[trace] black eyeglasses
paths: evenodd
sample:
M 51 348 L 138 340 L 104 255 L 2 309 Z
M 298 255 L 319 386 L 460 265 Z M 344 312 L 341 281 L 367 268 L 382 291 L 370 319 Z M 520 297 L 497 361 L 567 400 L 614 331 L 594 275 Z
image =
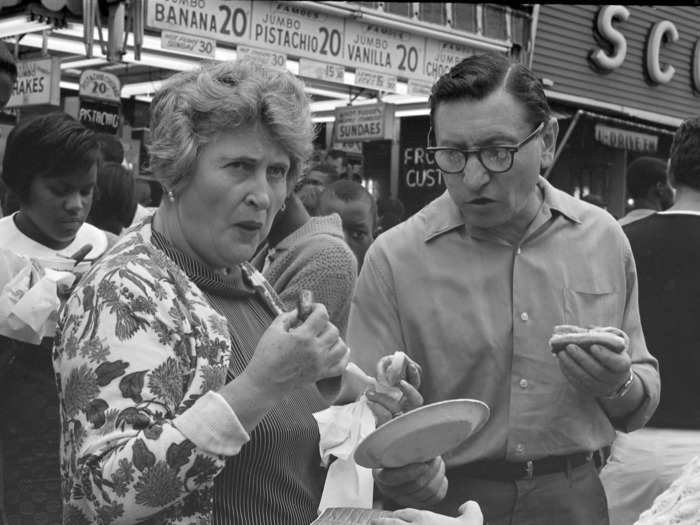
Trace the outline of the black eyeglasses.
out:
M 475 154 L 483 167 L 491 173 L 502 173 L 510 170 L 513 164 L 515 154 L 526 144 L 537 136 L 543 130 L 545 122 L 541 122 L 531 133 L 520 142 L 514 145 L 501 145 L 461 149 L 449 147 L 429 147 L 425 150 L 433 153 L 437 166 L 444 172 L 448 174 L 461 173 L 465 169 L 469 154 Z

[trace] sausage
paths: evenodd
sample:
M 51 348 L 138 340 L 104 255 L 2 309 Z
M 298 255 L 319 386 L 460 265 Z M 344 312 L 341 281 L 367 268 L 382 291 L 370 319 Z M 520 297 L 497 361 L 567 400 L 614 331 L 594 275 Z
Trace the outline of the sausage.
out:
M 615 352 L 620 353 L 627 347 L 627 341 L 624 332 L 617 328 L 613 327 L 600 327 L 584 328 L 572 325 L 559 325 L 554 328 L 554 332 L 549 341 L 552 351 L 555 355 L 562 350 L 569 344 L 575 344 L 587 350 L 592 344 L 598 344 L 606 347 Z

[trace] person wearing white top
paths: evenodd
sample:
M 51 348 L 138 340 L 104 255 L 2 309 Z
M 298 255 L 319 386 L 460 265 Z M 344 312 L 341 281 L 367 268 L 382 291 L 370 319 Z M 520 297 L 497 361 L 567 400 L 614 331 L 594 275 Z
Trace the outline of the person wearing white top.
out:
M 19 211 L 0 220 L 0 248 L 34 260 L 44 267 L 59 270 L 68 270 L 80 275 L 85 272 L 92 262 L 108 250 L 112 239 L 107 233 L 84 222 L 91 206 L 100 154 L 94 133 L 65 113 L 53 113 L 20 122 L 9 135 L 2 167 L 2 180 L 20 203 Z M 53 338 L 44 338 L 40 345 L 33 345 L 0 335 L 0 439 L 2 446 L 0 473 L 3 477 L 4 511 L 9 524 L 34 517 L 48 523 L 61 522 L 59 460 L 59 412 L 57 391 L 51 357 Z

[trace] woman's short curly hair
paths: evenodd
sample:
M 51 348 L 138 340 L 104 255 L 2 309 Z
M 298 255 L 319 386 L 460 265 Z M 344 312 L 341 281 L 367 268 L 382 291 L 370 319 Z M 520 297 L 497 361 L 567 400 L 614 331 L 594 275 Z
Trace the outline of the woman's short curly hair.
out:
M 271 135 L 289 155 L 291 162 L 287 185 L 290 189 L 303 170 L 313 150 L 314 127 L 312 123 L 309 101 L 302 82 L 285 70 L 274 69 L 248 60 L 206 64 L 195 70 L 175 74 L 165 82 L 152 101 L 151 118 L 150 171 L 163 187 L 177 193 L 193 174 L 201 148 L 220 134 L 256 122 L 261 123 Z

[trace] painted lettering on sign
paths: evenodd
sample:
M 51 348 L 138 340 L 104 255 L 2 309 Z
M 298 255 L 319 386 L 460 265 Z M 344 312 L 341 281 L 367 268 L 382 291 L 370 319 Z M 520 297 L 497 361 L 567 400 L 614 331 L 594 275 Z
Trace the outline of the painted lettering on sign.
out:
M 21 61 L 17 63 L 17 76 L 7 107 L 9 108 L 44 104 L 59 105 L 59 98 L 60 66 L 57 59 L 48 58 L 29 61 Z
M 426 50 L 424 72 L 425 76 L 429 77 L 436 80 L 441 76 L 449 71 L 453 67 L 464 59 L 474 54 L 474 51 L 469 47 L 456 44 L 429 40 Z
M 183 34 L 164 30 L 161 34 L 161 48 L 201 57 L 211 58 L 215 58 L 216 50 L 216 44 L 215 40 L 198 36 Z
M 250 29 L 250 2 L 231 0 L 223 1 L 201 0 L 147 0 L 147 26 L 186 33 L 207 38 L 215 37 L 224 41 L 233 41 L 246 37 Z
M 371 105 L 346 107 L 336 108 L 334 114 L 335 118 L 334 127 L 334 140 L 341 141 L 357 141 L 379 139 L 385 138 L 385 130 L 386 108 L 384 104 L 375 104 Z
M 599 142 L 610 147 L 632 151 L 646 153 L 655 153 L 658 148 L 658 137 L 654 135 L 645 134 L 598 124 L 595 127 L 595 139 Z
M 276 46 L 307 57 L 318 58 L 331 57 L 336 58 L 341 56 L 343 36 L 343 28 L 342 21 L 337 21 L 319 13 L 302 8 L 297 8 L 289 6 L 282 2 L 270 2 L 268 9 L 260 8 L 264 3 L 256 4 L 253 13 L 253 23 L 252 40 L 268 46 Z

